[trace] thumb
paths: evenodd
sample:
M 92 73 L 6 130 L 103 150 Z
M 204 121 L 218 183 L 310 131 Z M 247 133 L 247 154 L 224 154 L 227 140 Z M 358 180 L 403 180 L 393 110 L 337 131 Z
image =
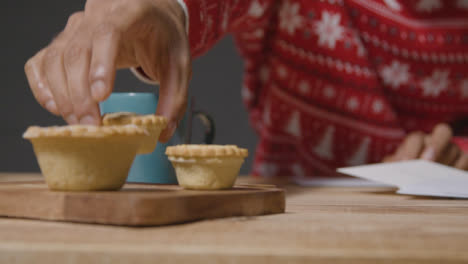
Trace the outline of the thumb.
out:
M 451 128 L 446 124 L 438 124 L 433 130 L 431 135 L 427 140 L 426 146 L 424 150 L 421 155 L 421 158 L 424 159 L 434 161 L 439 161 L 442 156 L 447 149 L 451 142 L 453 134 Z
M 189 52 L 178 53 L 177 60 L 170 59 L 168 63 L 169 67 L 163 72 L 160 84 L 159 96 L 159 100 L 156 112 L 156 114 L 164 116 L 168 119 L 168 125 L 159 138 L 161 142 L 167 142 L 173 135 L 178 124 L 185 114 L 187 105 L 188 89 L 188 81 L 190 77 L 191 68 Z

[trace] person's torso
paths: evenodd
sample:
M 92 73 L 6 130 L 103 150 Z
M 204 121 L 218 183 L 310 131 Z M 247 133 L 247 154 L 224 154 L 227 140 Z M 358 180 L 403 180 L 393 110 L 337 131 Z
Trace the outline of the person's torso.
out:
M 263 28 L 237 34 L 236 39 L 246 60 L 245 86 L 243 90 L 244 99 L 251 111 L 251 116 L 264 142 L 260 144 L 257 156 L 264 156 L 264 160 L 274 160 L 272 152 L 279 153 L 278 146 L 283 145 L 281 151 L 285 153 L 292 152 L 287 157 L 310 155 L 308 162 L 331 167 L 381 161 L 382 156 L 395 149 L 406 131 L 417 130 L 429 131 L 436 123 L 447 122 L 462 130 L 468 111 L 468 0 L 449 1 L 435 0 L 403 1 L 391 0 L 324 0 L 320 1 L 300 0 L 279 1 L 277 9 Z

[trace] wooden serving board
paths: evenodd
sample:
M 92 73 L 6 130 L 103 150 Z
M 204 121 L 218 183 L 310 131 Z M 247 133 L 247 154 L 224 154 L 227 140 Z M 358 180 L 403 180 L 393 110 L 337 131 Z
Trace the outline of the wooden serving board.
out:
M 185 190 L 178 186 L 172 185 L 126 184 L 122 190 L 113 192 L 62 192 L 50 191 L 43 182 L 9 182 L 0 184 L 0 216 L 49 220 L 131 226 L 154 226 L 181 223 L 204 219 L 238 216 L 249 216 L 280 213 L 285 212 L 285 196 L 284 191 L 273 186 L 265 185 L 239 185 L 230 190 L 212 191 L 197 191 Z

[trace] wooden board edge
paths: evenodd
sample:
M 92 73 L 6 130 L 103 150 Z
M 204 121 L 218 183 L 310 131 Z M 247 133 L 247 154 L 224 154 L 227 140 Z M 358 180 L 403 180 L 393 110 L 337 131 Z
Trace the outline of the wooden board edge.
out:
M 224 195 L 217 199 L 212 199 L 212 197 L 198 196 L 185 197 L 183 202 L 180 197 L 162 197 L 156 200 L 147 198 L 132 197 L 126 204 L 133 206 L 124 207 L 116 201 L 108 200 L 100 203 L 107 203 L 106 211 L 100 211 L 100 216 L 93 215 L 92 217 L 72 208 L 82 206 L 90 202 L 85 199 L 70 199 L 66 202 L 65 217 L 66 221 L 96 224 L 137 227 L 145 227 L 187 223 L 199 220 L 241 216 L 255 216 L 284 213 L 286 209 L 285 191 L 281 189 L 268 190 L 264 189 L 248 193 L 242 196 L 234 194 L 232 195 Z M 268 206 L 262 206 L 258 203 L 264 202 L 268 199 Z M 161 211 L 165 212 L 164 217 L 158 216 Z M 256 203 L 257 207 L 252 209 L 251 203 Z M 224 205 L 227 205 L 224 211 L 220 208 Z
M 33 219 L 57 221 L 62 221 L 67 220 L 62 210 L 65 206 L 65 197 L 61 194 L 50 192 L 39 196 L 32 192 L 22 192 L 6 191 L 0 198 L 0 217 Z M 18 206 L 19 203 L 23 206 Z

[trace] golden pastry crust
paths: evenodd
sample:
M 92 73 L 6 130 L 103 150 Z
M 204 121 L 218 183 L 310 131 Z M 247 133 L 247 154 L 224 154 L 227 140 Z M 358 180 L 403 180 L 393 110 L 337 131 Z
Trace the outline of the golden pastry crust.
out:
M 124 184 L 133 161 L 136 155 L 150 153 L 155 149 L 160 133 L 167 124 L 165 118 L 152 115 L 142 116 L 126 113 L 117 113 L 107 117 L 103 126 L 76 125 L 66 126 L 42 127 L 32 126 L 27 129 L 23 137 L 31 141 L 40 167 L 49 188 L 53 190 L 75 191 L 117 190 Z
M 138 152 L 138 154 L 147 154 L 153 152 L 157 145 L 158 140 L 161 132 L 166 128 L 167 124 L 167 120 L 164 116 L 150 115 L 141 115 L 133 113 L 125 112 L 119 112 L 113 113 L 105 114 L 103 118 L 103 125 L 106 126 L 133 125 L 140 127 L 146 130 L 148 133 L 141 145 L 141 147 Z
M 204 190 L 214 190 L 227 189 L 231 188 L 234 184 L 245 157 L 248 155 L 247 149 L 240 148 L 234 145 L 180 145 L 166 148 L 166 154 L 171 162 L 175 170 L 179 185 L 187 189 Z
M 238 157 L 228 157 L 206 158 L 184 158 L 181 157 L 177 158 L 169 158 L 175 170 L 179 185 L 187 189 L 202 190 L 216 190 L 232 188 L 235 182 L 241 167 L 244 161 L 244 158 Z
M 46 127 L 32 126 L 27 129 L 23 135 L 23 138 L 29 139 L 42 138 L 62 138 L 66 137 L 87 138 L 98 138 L 111 137 L 119 135 L 124 136 L 133 136 L 138 135 L 145 136 L 149 133 L 144 129 L 138 126 L 130 124 L 131 125 L 115 126 L 101 126 L 81 125 L 59 126 Z
M 104 126 L 115 125 L 124 125 L 131 124 L 139 126 L 143 125 L 147 126 L 148 125 L 155 125 L 164 129 L 167 125 L 167 120 L 164 116 L 150 115 L 139 115 L 134 113 L 124 112 L 113 113 L 105 114 L 102 121 Z
M 246 149 L 240 148 L 234 145 L 198 145 L 192 144 L 190 145 L 182 145 L 167 147 L 166 150 L 166 155 L 174 157 L 193 158 L 200 158 L 223 157 L 235 157 L 244 158 L 248 156 L 248 150 Z
M 140 135 L 116 135 L 108 137 L 42 137 L 29 139 L 31 142 L 42 173 L 50 190 L 69 191 L 86 191 L 117 190 L 121 188 L 125 182 L 133 161 L 136 155 L 144 136 Z
M 99 127 L 95 126 L 74 125 L 73 126 L 51 127 L 29 127 L 23 136 L 31 142 L 40 167 L 49 188 L 53 190 L 74 191 L 117 190 L 124 184 L 134 158 L 141 147 L 142 143 L 149 134 L 144 128 L 133 125 Z

